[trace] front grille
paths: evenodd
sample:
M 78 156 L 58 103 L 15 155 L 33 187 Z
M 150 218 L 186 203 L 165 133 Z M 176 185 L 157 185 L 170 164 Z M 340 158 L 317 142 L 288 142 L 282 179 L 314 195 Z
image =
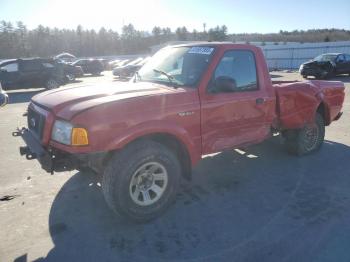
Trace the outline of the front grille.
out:
M 45 116 L 42 115 L 35 111 L 30 107 L 28 109 L 28 115 L 27 120 L 28 124 L 28 128 L 32 131 L 41 139 L 43 134 L 43 130 L 45 122 Z

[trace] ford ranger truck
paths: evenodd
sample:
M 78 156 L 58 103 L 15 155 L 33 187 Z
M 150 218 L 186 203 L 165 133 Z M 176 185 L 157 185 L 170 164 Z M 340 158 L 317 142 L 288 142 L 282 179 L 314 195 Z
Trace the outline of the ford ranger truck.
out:
M 311 80 L 302 82 L 290 81 L 272 83 L 262 50 L 256 46 L 225 43 L 204 43 L 200 44 L 167 47 L 159 51 L 138 71 L 130 82 L 110 83 L 62 88 L 41 93 L 33 97 L 28 107 L 28 127 L 16 130 L 13 135 L 23 137 L 26 146 L 20 148 L 20 153 L 28 159 L 37 159 L 46 172 L 90 169 L 102 175 L 102 190 L 107 204 L 114 212 L 122 217 L 139 222 L 147 221 L 156 217 L 167 208 L 174 199 L 181 177 L 190 178 L 192 168 L 204 155 L 259 143 L 277 133 L 283 136 L 287 151 L 293 154 L 302 155 L 317 151 L 324 141 L 325 127 L 341 117 L 344 98 L 344 86 L 343 82 Z

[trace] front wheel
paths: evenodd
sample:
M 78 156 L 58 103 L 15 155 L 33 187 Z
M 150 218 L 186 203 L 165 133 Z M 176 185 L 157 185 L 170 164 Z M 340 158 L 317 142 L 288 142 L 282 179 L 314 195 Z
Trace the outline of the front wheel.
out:
M 323 116 L 319 113 L 316 113 L 314 122 L 306 124 L 302 129 L 292 130 L 288 130 L 283 133 L 285 140 L 286 147 L 288 152 L 297 155 L 303 155 L 319 150 L 324 141 L 325 131 L 325 125 Z
M 171 204 L 175 197 L 179 182 L 181 169 L 178 159 L 171 151 L 161 144 L 151 141 L 138 141 L 128 146 L 120 152 L 113 156 L 109 162 L 103 176 L 102 187 L 105 199 L 109 207 L 120 217 L 137 222 L 146 222 L 157 217 L 161 213 Z
M 70 80 L 70 82 L 75 81 L 75 75 L 73 74 L 67 74 L 66 77 L 68 79 L 68 83 Z

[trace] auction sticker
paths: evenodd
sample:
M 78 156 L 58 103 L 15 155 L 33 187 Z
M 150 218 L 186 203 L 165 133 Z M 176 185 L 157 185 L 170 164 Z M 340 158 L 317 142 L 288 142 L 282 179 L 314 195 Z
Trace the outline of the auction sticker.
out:
M 200 54 L 209 55 L 213 52 L 214 48 L 210 47 L 191 47 L 191 49 L 187 52 L 190 54 Z

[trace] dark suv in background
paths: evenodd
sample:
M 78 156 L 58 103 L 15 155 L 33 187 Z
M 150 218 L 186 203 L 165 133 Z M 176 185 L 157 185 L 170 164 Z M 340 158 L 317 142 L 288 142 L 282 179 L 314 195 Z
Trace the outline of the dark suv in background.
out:
M 43 87 L 47 89 L 53 89 L 58 87 L 64 83 L 64 75 L 63 68 L 57 65 L 55 61 L 51 59 L 35 58 L 30 58 L 26 59 L 15 59 L 3 61 L 0 64 L 0 81 L 4 89 L 31 88 Z
M 103 70 L 104 72 L 104 67 L 101 61 L 100 61 L 96 59 L 80 59 L 71 64 L 75 66 L 80 66 L 85 74 L 100 75 Z
M 350 74 L 350 55 L 341 53 L 327 53 L 318 56 L 312 60 L 304 63 L 300 66 L 299 71 L 301 75 L 305 78 L 309 76 L 313 76 L 320 79 L 324 79 L 330 77 L 341 74 Z

